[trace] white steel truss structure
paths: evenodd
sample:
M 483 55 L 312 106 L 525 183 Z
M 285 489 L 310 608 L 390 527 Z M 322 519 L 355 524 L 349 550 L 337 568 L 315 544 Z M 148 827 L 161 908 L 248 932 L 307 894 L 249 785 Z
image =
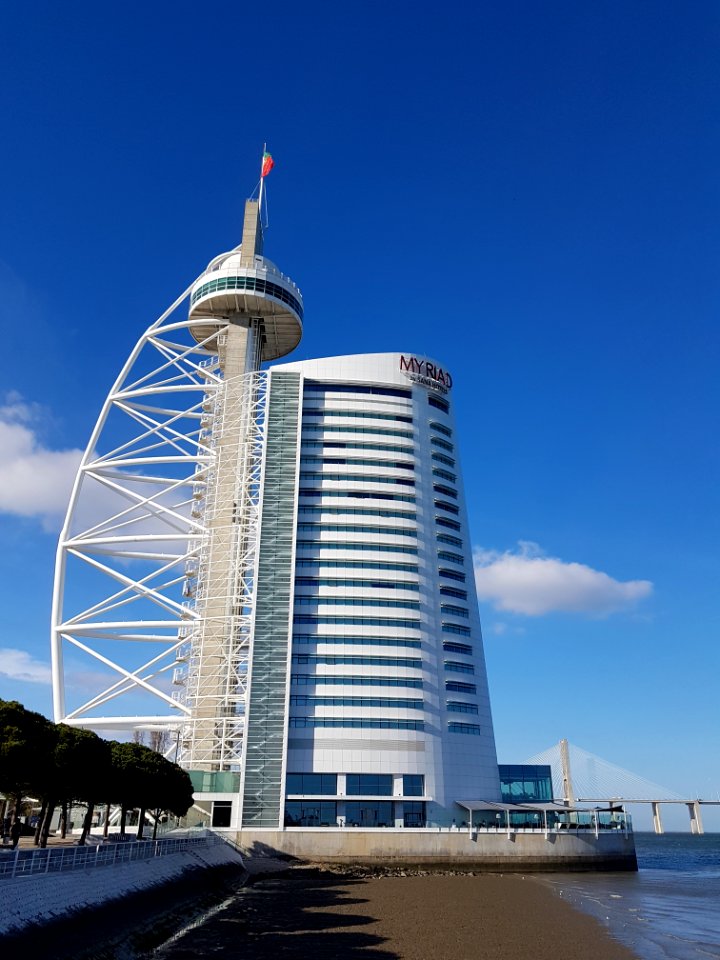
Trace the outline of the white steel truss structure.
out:
M 214 318 L 177 320 L 174 316 L 189 293 L 190 287 L 139 339 L 105 402 L 78 471 L 57 552 L 51 639 L 55 721 L 97 729 L 161 728 L 177 730 L 186 765 L 209 769 L 237 769 L 240 762 L 248 651 L 252 629 L 254 562 L 258 531 L 267 375 L 259 372 L 224 378 L 226 342 L 240 335 L 253 339 L 253 332 Z M 221 571 L 209 568 L 210 547 L 219 541 L 226 545 L 212 554 L 226 560 Z M 229 467 L 218 470 L 224 456 Z

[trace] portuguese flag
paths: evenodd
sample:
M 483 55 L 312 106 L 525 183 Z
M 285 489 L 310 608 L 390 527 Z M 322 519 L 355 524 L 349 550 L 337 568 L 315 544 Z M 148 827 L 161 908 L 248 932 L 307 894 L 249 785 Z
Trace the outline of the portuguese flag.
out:
M 269 152 L 265 151 L 263 155 L 261 173 L 261 178 L 266 177 L 270 172 L 274 166 L 274 161 L 271 154 Z

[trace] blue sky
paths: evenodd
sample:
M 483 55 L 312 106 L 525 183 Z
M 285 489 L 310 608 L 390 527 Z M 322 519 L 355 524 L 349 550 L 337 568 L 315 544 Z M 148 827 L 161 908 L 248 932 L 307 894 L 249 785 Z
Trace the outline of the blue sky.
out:
M 720 792 L 718 705 L 718 333 L 720 197 L 717 176 L 720 14 L 711 3 L 611 2 L 588 9 L 574 3 L 451 3 L 257 4 L 127 4 L 113 12 L 90 3 L 15 5 L 6 10 L 0 61 L 3 126 L 0 307 L 6 346 L 0 417 L 0 588 L 4 594 L 0 694 L 49 713 L 48 628 L 55 543 L 70 474 L 112 381 L 138 336 L 216 254 L 238 243 L 243 201 L 254 185 L 264 139 L 277 160 L 269 182 L 268 254 L 301 285 L 306 305 L 305 337 L 294 358 L 400 349 L 437 356 L 452 370 L 474 544 L 478 547 L 483 621 L 500 759 L 518 762 L 562 737 L 687 795 Z

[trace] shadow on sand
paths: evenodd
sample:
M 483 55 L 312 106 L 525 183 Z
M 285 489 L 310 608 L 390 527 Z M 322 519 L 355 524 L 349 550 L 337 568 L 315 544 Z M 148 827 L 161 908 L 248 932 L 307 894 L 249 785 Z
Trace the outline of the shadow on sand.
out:
M 259 958 L 301 958 L 305 960 L 338 960 L 393 960 L 398 954 L 382 947 L 387 939 L 364 931 L 363 927 L 374 922 L 375 918 L 364 913 L 362 905 L 368 902 L 360 896 L 364 881 L 345 877 L 309 867 L 297 867 L 281 877 L 264 875 L 233 897 L 219 910 L 152 954 L 159 960 L 188 960 L 213 954 L 228 960 L 255 960 Z

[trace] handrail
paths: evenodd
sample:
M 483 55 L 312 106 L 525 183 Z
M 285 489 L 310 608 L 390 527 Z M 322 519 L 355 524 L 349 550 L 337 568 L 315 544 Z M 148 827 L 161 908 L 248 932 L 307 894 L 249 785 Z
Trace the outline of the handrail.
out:
M 50 874 L 150 859 L 191 850 L 225 841 L 216 835 L 212 834 L 200 837 L 106 843 L 90 846 L 78 846 L 39 848 L 35 849 L 17 848 L 14 854 L 0 853 L 0 881 L 41 874 Z

